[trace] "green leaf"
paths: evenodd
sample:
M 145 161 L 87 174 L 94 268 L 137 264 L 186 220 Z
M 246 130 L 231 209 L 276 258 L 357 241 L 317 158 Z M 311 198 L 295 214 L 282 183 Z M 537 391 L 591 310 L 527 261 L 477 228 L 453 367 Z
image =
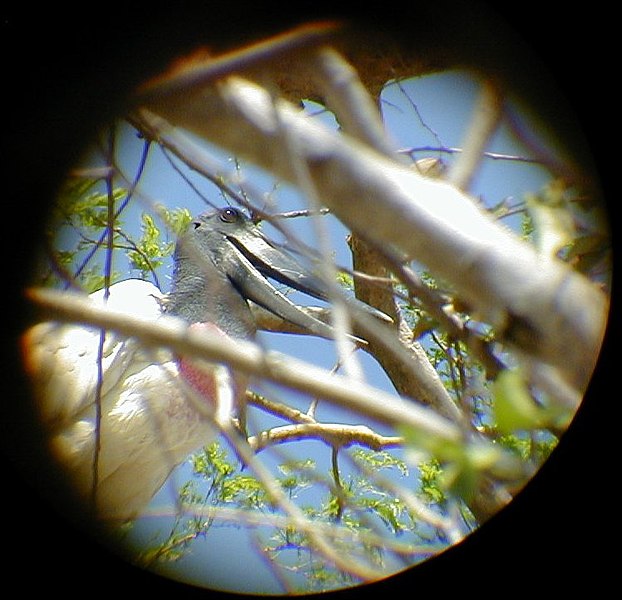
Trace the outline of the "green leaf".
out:
M 501 372 L 494 383 L 492 389 L 494 400 L 494 416 L 498 429 L 505 434 L 513 433 L 518 430 L 533 429 L 544 427 L 546 423 L 545 412 L 536 405 L 530 393 L 521 370 L 517 369 L 509 369 Z
M 256 509 L 264 507 L 268 502 L 268 498 L 263 485 L 252 476 L 244 474 L 238 474 L 224 481 L 222 485 L 222 490 L 220 496 L 220 500 L 225 503 L 233 503 L 244 508 L 252 508 Z
M 412 329 L 413 339 L 418 340 L 424 336 L 428 332 L 433 330 L 438 327 L 438 321 L 426 313 L 421 313 L 421 317 L 417 320 L 415 325 Z
M 141 218 L 142 222 L 141 226 L 142 234 L 140 239 L 135 245 L 136 249 L 128 251 L 127 255 L 133 267 L 139 269 L 144 277 L 147 277 L 149 273 L 163 264 L 163 258 L 172 254 L 175 244 L 171 242 L 161 240 L 161 231 L 156 222 L 153 216 L 147 213 L 143 213 Z M 182 227 L 182 222 L 185 222 L 186 213 L 190 213 L 185 209 L 178 209 L 178 211 L 162 211 L 164 220 L 169 223 L 168 225 L 171 229 Z
M 442 473 L 435 473 L 430 466 L 429 476 L 432 483 L 438 481 L 438 486 L 441 492 L 448 492 L 463 499 L 468 501 L 477 490 L 478 483 L 483 475 L 489 473 L 505 473 L 507 469 L 514 469 L 516 465 L 506 450 L 489 442 L 469 439 L 450 441 L 431 436 L 424 432 L 411 428 L 402 428 L 401 431 L 405 438 L 408 445 L 420 450 L 424 450 L 442 469 Z
M 426 497 L 428 501 L 435 503 L 442 503 L 445 499 L 445 495 L 441 487 L 440 478 L 443 471 L 439 462 L 436 458 L 423 462 L 418 465 L 419 471 L 419 477 L 421 489 L 421 493 Z
M 353 278 L 350 274 L 342 272 L 337 272 L 337 280 L 340 285 L 348 290 L 352 290 L 354 285 L 353 282 Z
M 559 180 L 551 180 L 538 195 L 525 194 L 526 205 L 532 220 L 534 228 L 536 244 L 539 250 L 545 255 L 554 256 L 565 246 L 571 243 L 575 235 L 575 228 L 573 216 L 568 204 L 565 184 Z
M 167 227 L 174 235 L 178 236 L 185 232 L 192 220 L 192 216 L 187 208 L 179 208 L 169 209 L 162 205 L 158 205 L 158 213 Z
M 354 458 L 363 462 L 375 470 L 378 470 L 388 468 L 397 468 L 401 473 L 404 476 L 408 475 L 408 467 L 405 462 L 386 451 L 373 451 L 362 449 L 358 449 L 353 452 Z

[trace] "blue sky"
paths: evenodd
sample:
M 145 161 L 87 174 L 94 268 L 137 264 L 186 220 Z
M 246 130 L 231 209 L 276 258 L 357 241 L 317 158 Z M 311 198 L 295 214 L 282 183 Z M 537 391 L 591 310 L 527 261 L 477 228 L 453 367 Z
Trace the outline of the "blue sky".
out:
M 383 112 L 385 121 L 396 148 L 427 146 L 460 147 L 470 119 L 478 90 L 478 82 L 465 73 L 450 72 L 418 78 L 387 86 L 383 94 Z M 241 592 L 276 592 L 280 590 L 266 566 L 250 543 L 244 529 L 222 526 L 212 528 L 204 539 L 200 539 L 186 558 L 161 570 L 172 577 L 211 587 Z M 124 214 L 123 220 L 128 231 L 138 237 L 140 232 L 140 214 L 149 207 L 139 201 L 140 197 L 172 207 L 186 207 L 193 215 L 205 211 L 205 203 L 173 169 L 159 148 L 152 146 L 135 200 Z M 519 202 L 525 193 L 538 191 L 549 177 L 545 170 L 532 164 L 485 159 L 470 191 L 491 206 L 507 197 Z M 336 358 L 331 343 L 324 340 L 289 335 L 261 334 L 260 342 L 267 346 L 328 368 L 332 367 Z M 291 186 L 275 182 L 266 174 L 243 163 L 242 171 L 252 184 L 278 202 L 279 211 L 305 207 L 304 201 Z M 143 142 L 129 127 L 122 127 L 117 144 L 117 161 L 131 180 L 137 168 Z M 150 542 L 157 532 L 167 535 L 172 519 L 143 518 L 137 521 L 129 537 L 136 543 Z M 319 442 L 306 442 L 288 445 L 287 454 L 300 457 L 312 454 L 325 473 L 330 465 L 330 450 Z M 487 149 L 492 152 L 525 155 L 527 151 L 514 140 L 503 124 Z M 329 217 L 334 252 L 338 263 L 349 265 L 349 252 L 345 242 L 346 231 L 334 218 Z M 368 382 L 391 392 L 391 384 L 372 358 L 361 352 L 361 359 Z M 329 421 L 361 423 L 361 417 L 320 404 L 318 418 Z M 259 389 L 266 395 L 273 394 L 305 410 L 310 400 L 297 394 L 286 394 L 274 386 L 262 385 Z M 218 188 L 190 172 L 189 177 L 207 198 L 218 205 L 224 204 Z M 169 290 L 171 266 L 170 261 L 159 270 L 158 276 L 164 292 Z M 166 485 L 154 501 L 154 506 L 171 506 L 171 487 Z M 313 239 L 304 218 L 293 225 L 298 234 L 311 244 Z M 184 466 L 174 474 L 176 483 L 183 483 L 190 475 L 189 467 Z M 224 167 L 233 171 L 236 163 L 225 154 L 219 152 L 218 157 Z M 422 153 L 416 157 L 439 156 L 450 164 L 452 159 L 448 154 Z M 334 122 L 329 114 L 315 116 L 330 125 Z M 411 471 L 409 487 L 417 486 L 416 473 Z M 297 295 L 296 301 L 312 304 L 316 302 Z M 124 262 L 116 262 L 115 270 L 125 270 Z M 136 277 L 139 273 L 127 271 L 123 278 Z M 507 220 L 505 225 L 517 227 L 519 222 Z M 266 425 L 270 422 L 263 417 L 256 424 Z M 310 105 L 308 110 L 315 113 L 319 107 Z M 375 427 L 384 433 L 391 433 L 387 428 Z M 93 155 L 85 159 L 92 164 Z

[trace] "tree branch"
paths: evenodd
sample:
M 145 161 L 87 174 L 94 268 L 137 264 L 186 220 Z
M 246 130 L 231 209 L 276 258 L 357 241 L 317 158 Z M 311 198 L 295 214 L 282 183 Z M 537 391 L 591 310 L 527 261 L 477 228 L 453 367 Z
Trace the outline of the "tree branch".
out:
M 382 449 L 396 447 L 403 444 L 403 438 L 398 436 L 384 436 L 375 432 L 367 426 L 359 425 L 347 425 L 336 423 L 330 423 L 308 422 L 282 426 L 274 427 L 249 438 L 248 443 L 254 451 L 258 452 L 269 446 L 305 439 L 320 439 L 330 446 L 339 447 L 347 447 L 354 444 L 361 445 L 377 451 Z
M 554 365 L 575 388 L 584 390 L 592 373 L 604 331 L 608 302 L 604 294 L 587 280 L 560 261 L 539 255 L 533 248 L 483 214 L 468 196 L 448 184 L 424 177 L 374 152 L 346 136 L 336 134 L 307 119 L 284 101 L 277 102 L 278 122 L 274 118 L 275 104 L 269 94 L 257 86 L 236 78 L 230 78 L 216 87 L 154 101 L 150 107 L 177 125 L 186 127 L 212 141 L 246 157 L 288 181 L 297 181 L 282 141 L 281 129 L 287 126 L 289 138 L 294 138 L 322 200 L 350 229 L 380 244 L 388 240 L 407 257 L 416 259 L 428 267 L 434 275 L 451 283 L 465 302 L 497 329 L 499 339 L 516 348 L 523 354 Z M 172 126 L 149 110 L 140 109 L 139 117 L 156 130 L 168 131 Z
M 359 412 L 383 423 L 411 427 L 430 436 L 455 443 L 462 439 L 462 432 L 457 427 L 428 408 L 395 397 L 370 386 L 321 369 L 315 366 L 275 352 L 263 352 L 256 344 L 215 336 L 203 331 L 199 333 L 189 330 L 183 322 L 177 319 L 164 317 L 155 322 L 94 305 L 86 298 L 74 294 L 45 289 L 29 289 L 27 296 L 43 308 L 51 319 L 91 325 L 116 331 L 125 336 L 138 339 L 147 346 L 164 346 L 170 348 L 179 355 L 190 355 L 210 361 L 222 361 L 243 372 L 285 385 L 325 399 L 337 405 Z
M 374 250 L 365 240 L 365 236 L 354 233 L 347 239 L 353 256 L 354 288 L 358 298 L 391 316 L 399 333 L 401 346 L 397 346 L 395 337 L 384 328 L 372 326 L 366 330 L 364 336 L 368 341 L 367 351 L 379 362 L 400 394 L 417 399 L 423 403 L 437 409 L 439 413 L 457 422 L 463 421 L 437 373 L 431 366 L 423 348 L 410 336 L 396 301 L 393 286 L 377 286 L 355 273 L 365 273 L 377 278 L 390 279 L 381 253 Z M 334 50 L 322 47 L 312 59 L 311 66 L 316 66 L 314 78 L 327 106 L 332 110 L 345 133 L 386 156 L 395 157 L 394 148 L 385 131 L 377 105 L 360 80 L 355 70 Z
M 484 82 L 480 95 L 475 108 L 473 118 L 465 136 L 462 151 L 448 174 L 447 181 L 462 190 L 468 190 L 484 155 L 485 149 L 491 137 L 497 128 L 501 117 L 503 104 L 503 97 L 497 85 L 489 80 Z
M 254 392 L 251 390 L 247 390 L 246 395 L 246 400 L 249 405 L 253 405 L 273 415 L 284 419 L 294 423 L 316 423 L 316 420 L 310 415 L 285 404 L 271 400 Z
M 437 153 L 458 154 L 463 152 L 462 148 L 453 147 L 435 146 L 426 145 L 428 146 L 421 146 L 399 149 L 397 153 L 412 156 L 417 153 L 421 152 L 430 153 Z M 514 162 L 520 162 L 534 164 L 539 164 L 543 162 L 540 158 L 533 158 L 525 156 L 513 155 L 486 151 L 482 153 L 483 157 L 495 160 Z

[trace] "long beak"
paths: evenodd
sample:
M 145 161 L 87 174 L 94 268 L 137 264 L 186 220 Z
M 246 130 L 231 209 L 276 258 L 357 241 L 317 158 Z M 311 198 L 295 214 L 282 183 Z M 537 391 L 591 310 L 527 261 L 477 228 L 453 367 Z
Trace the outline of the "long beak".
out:
M 245 228 L 229 233 L 225 236 L 231 247 L 231 253 L 237 259 L 230 262 L 227 271 L 228 276 L 244 296 L 285 320 L 305 328 L 319 336 L 334 338 L 334 331 L 332 327 L 316 319 L 303 311 L 275 288 L 266 278 L 269 277 L 283 284 L 321 300 L 328 300 L 328 295 L 324 283 L 284 250 L 275 246 L 255 228 Z M 386 321 L 391 321 L 390 317 L 381 312 L 354 298 L 347 298 L 348 304 Z

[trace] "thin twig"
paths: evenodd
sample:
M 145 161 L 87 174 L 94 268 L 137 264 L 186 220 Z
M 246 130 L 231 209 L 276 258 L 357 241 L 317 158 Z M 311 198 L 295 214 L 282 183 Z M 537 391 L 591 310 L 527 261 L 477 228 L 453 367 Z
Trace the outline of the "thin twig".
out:
M 335 489 L 335 493 L 337 500 L 338 508 L 334 518 L 334 521 L 338 523 L 341 519 L 345 505 L 345 501 L 339 468 L 339 463 L 338 459 L 340 446 L 333 445 L 331 451 L 331 470 Z
M 421 125 L 425 129 L 430 132 L 441 147 L 442 143 L 438 132 L 433 129 L 422 116 L 417 105 L 408 92 L 404 87 L 399 79 L 395 81 L 395 84 L 406 99 L 410 105 Z
M 247 390 L 246 395 L 246 399 L 247 403 L 261 409 L 268 413 L 294 423 L 317 423 L 313 417 L 286 404 L 269 399 L 251 390 Z
M 96 515 L 98 504 L 97 500 L 99 481 L 99 472 L 101 448 L 102 400 L 104 381 L 104 370 L 103 366 L 104 348 L 107 332 L 103 327 L 99 333 L 97 353 L 97 376 L 95 392 L 95 415 L 94 438 L 94 449 L 92 469 L 93 473 L 91 492 L 91 507 Z M 107 225 L 103 234 L 106 240 L 106 256 L 104 268 L 104 303 L 108 300 L 110 291 L 114 242 L 114 222 L 115 218 L 113 184 L 114 171 L 109 169 L 105 181 L 107 196 Z M 114 153 L 114 135 L 112 127 L 109 132 L 108 143 L 108 153 L 107 158 L 111 164 Z
M 308 209 L 295 210 L 272 214 L 270 217 L 274 219 L 283 218 L 285 219 L 290 218 L 307 217 L 319 214 L 321 215 L 325 215 L 330 213 L 330 209 L 323 207 L 317 211 L 313 211 Z
M 135 175 L 127 191 L 126 196 L 117 209 L 114 215 L 114 219 L 118 218 L 128 205 L 133 196 L 146 164 L 150 144 L 150 140 L 145 140 L 138 167 Z M 78 277 L 93 257 L 98 249 L 103 245 L 107 235 L 107 231 L 104 231 L 91 251 L 84 257 L 74 274 L 74 280 Z M 105 181 L 113 181 L 114 174 L 120 170 L 116 167 L 114 169 L 111 156 L 110 165 L 105 168 L 109 171 Z
M 403 148 L 396 151 L 399 154 L 405 154 L 411 156 L 416 153 L 422 152 L 431 153 L 440 153 L 455 154 L 462 153 L 464 149 L 456 147 L 434 146 L 427 145 L 429 146 L 420 146 L 407 148 Z M 518 155 L 514 155 L 484 151 L 481 156 L 494 160 L 499 160 L 537 164 L 542 164 L 543 162 L 541 158 L 535 158 Z

